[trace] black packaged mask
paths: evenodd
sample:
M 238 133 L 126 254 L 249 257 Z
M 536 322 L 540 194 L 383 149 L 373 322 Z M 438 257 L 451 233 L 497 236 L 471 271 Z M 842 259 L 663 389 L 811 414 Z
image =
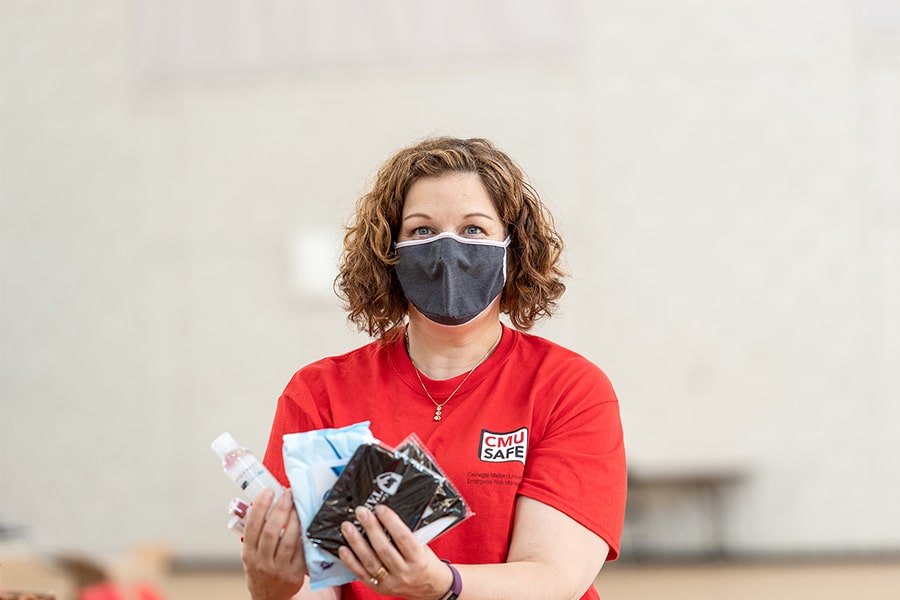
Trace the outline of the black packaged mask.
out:
M 345 521 L 349 521 L 366 536 L 355 515 L 355 509 L 362 505 L 373 511 L 379 503 L 389 506 L 411 530 L 415 529 L 432 502 L 441 480 L 422 466 L 415 463 L 407 457 L 375 444 L 363 444 L 358 448 L 325 498 L 322 505 L 307 528 L 309 540 L 337 558 L 340 546 L 348 544 L 339 527 Z
M 483 238 L 467 239 L 447 231 L 430 238 L 395 243 L 395 249 L 399 258 L 395 268 L 400 284 L 406 297 L 418 311 L 434 322 L 445 325 L 459 325 L 468 322 L 483 312 L 500 295 L 506 280 L 506 249 L 510 242 L 509 236 L 503 242 Z

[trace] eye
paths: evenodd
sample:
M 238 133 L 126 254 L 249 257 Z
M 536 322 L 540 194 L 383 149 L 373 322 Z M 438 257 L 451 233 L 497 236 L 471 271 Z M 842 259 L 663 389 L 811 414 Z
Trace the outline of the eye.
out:
M 472 225 L 467 225 L 463 231 L 464 235 L 471 236 L 476 236 L 484 234 L 484 230 L 478 226 Z
M 428 236 L 432 234 L 432 232 L 430 228 L 426 226 L 420 226 L 412 229 L 410 233 L 411 236 L 417 236 L 421 237 Z

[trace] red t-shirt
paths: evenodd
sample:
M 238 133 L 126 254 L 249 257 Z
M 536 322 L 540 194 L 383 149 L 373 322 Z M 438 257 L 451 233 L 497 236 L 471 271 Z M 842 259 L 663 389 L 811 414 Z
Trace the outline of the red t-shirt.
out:
M 505 328 L 499 346 L 474 372 L 444 407 L 442 421 L 434 421 L 435 406 L 425 394 L 406 353 L 402 338 L 387 345 L 376 341 L 349 353 L 315 362 L 296 372 L 279 401 L 263 463 L 287 486 L 282 453 L 282 435 L 315 429 L 341 427 L 368 420 L 374 436 L 389 446 L 397 445 L 412 432 L 418 435 L 475 514 L 429 544 L 439 557 L 461 564 L 501 563 L 506 561 L 517 494 L 530 497 L 563 512 L 604 539 L 610 545 L 609 561 L 618 557 L 626 494 L 626 466 L 618 403 L 611 384 L 601 370 L 584 357 L 542 338 Z M 441 402 L 463 381 L 463 375 L 447 380 L 422 379 L 432 396 Z M 381 598 L 360 583 L 345 587 L 344 598 Z M 582 598 L 599 598 L 592 586 Z

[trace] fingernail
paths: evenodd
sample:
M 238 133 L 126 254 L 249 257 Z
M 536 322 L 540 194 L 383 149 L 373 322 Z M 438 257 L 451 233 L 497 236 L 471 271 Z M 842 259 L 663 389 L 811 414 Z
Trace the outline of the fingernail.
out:
M 360 522 L 364 522 L 368 520 L 370 516 L 370 512 L 367 508 L 360 506 L 355 509 L 355 513 L 356 517 Z

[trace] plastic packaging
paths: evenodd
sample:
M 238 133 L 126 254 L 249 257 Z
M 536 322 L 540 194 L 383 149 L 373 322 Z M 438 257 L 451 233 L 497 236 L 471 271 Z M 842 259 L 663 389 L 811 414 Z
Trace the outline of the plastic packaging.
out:
M 391 507 L 410 529 L 420 543 L 427 543 L 473 514 L 461 496 L 441 471 L 430 454 L 415 435 L 410 435 L 396 451 L 379 444 L 364 444 L 359 447 L 338 478 L 306 530 L 306 534 L 313 544 L 336 556 L 338 547 L 347 544 L 339 528 L 344 521 L 349 521 L 365 535 L 355 516 L 355 507 L 362 506 L 372 509 L 381 504 Z
M 422 544 L 426 544 L 432 540 L 475 514 L 454 486 L 439 467 L 427 448 L 415 434 L 411 434 L 396 450 L 397 454 L 404 456 L 435 476 L 438 482 L 438 486 L 433 498 L 413 532 L 415 538 Z
M 375 444 L 365 444 L 358 449 L 325 499 L 320 509 L 307 529 L 307 534 L 312 541 L 335 557 L 340 546 L 348 544 L 339 528 L 344 521 L 350 521 L 365 535 L 355 516 L 355 509 L 361 505 L 373 511 L 377 505 L 384 504 L 392 508 L 411 530 L 415 528 L 436 492 L 438 483 L 432 476 L 403 457 L 399 457 L 389 450 Z
M 224 432 L 212 442 L 211 447 L 216 454 L 220 457 L 225 473 L 234 480 L 243 491 L 246 497 L 252 501 L 265 489 L 271 489 L 274 493 L 273 505 L 285 490 L 275 478 L 250 451 L 239 444 L 228 432 Z
M 240 498 L 236 497 L 229 502 L 228 512 L 231 517 L 227 523 L 227 528 L 242 536 L 246 525 L 245 519 L 250 510 L 251 504 Z
M 234 497 L 229 504 L 228 512 L 240 518 L 245 518 L 251 506 L 245 501 L 240 498 Z
M 283 453 L 286 474 L 291 484 L 291 491 L 301 523 L 305 525 L 311 522 L 327 494 L 358 447 L 364 443 L 372 443 L 376 441 L 369 428 L 369 422 L 365 421 L 341 428 L 325 429 L 283 435 Z M 355 581 L 356 577 L 342 562 L 310 541 L 304 529 L 303 535 L 304 549 L 310 581 L 310 589 L 314 591 Z
M 229 520 L 226 525 L 228 529 L 234 531 L 236 534 L 243 535 L 245 528 L 246 524 L 243 518 L 236 516 L 232 516 Z

